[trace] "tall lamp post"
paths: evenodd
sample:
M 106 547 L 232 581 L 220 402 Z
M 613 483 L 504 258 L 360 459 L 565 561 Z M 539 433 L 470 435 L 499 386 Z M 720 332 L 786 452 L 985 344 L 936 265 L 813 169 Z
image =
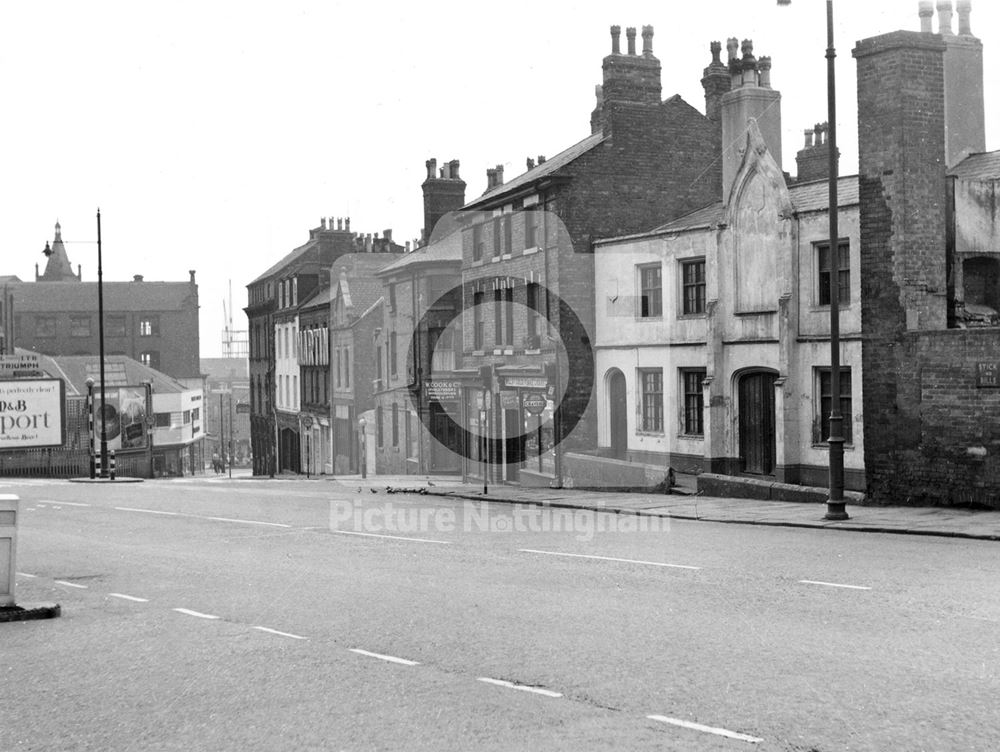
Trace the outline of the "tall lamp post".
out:
M 833 0 L 826 1 L 827 38 L 827 52 L 828 144 L 829 236 L 830 271 L 829 284 L 830 312 L 831 407 L 829 421 L 829 492 L 825 520 L 849 520 L 844 499 L 844 456 L 843 417 L 841 409 L 840 379 L 839 262 L 838 193 L 838 159 L 836 141 L 835 51 L 833 25 Z M 791 5 L 791 0 L 776 0 L 779 6 Z
M 102 258 L 101 215 L 98 207 L 96 218 L 97 222 L 98 282 L 99 348 L 100 399 L 101 429 L 100 442 L 101 464 L 100 477 L 105 480 L 109 477 L 105 395 L 105 354 L 104 331 L 103 281 Z

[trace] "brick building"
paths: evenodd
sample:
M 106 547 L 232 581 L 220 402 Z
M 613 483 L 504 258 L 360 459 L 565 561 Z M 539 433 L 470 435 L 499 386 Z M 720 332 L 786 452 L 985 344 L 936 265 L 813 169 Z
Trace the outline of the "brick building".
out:
M 552 483 L 554 468 L 542 469 L 525 455 L 536 431 L 527 431 L 519 400 L 542 389 L 546 365 L 554 363 L 557 352 L 565 351 L 561 380 L 568 383 L 561 406 L 563 436 L 576 423 L 565 447 L 594 448 L 598 431 L 591 395 L 591 373 L 585 368 L 565 368 L 567 360 L 575 364 L 589 361 L 594 321 L 593 240 L 643 231 L 712 202 L 717 197 L 720 178 L 721 129 L 718 101 L 729 85 L 729 75 L 722 63 L 709 74 L 707 117 L 677 95 L 661 100 L 660 62 L 652 53 L 653 28 L 642 27 L 642 52 L 636 51 L 636 29 L 626 29 L 627 49 L 621 52 L 620 26 L 611 27 L 612 51 L 603 61 L 603 84 L 597 88 L 597 105 L 590 118 L 591 134 L 552 158 L 527 159 L 527 171 L 505 183 L 503 165 L 487 171 L 487 192 L 464 207 L 470 213 L 463 236 L 464 354 L 466 366 L 497 376 L 486 397 L 482 382 L 466 391 L 467 427 L 477 433 L 478 405 L 490 401 L 493 444 L 484 444 L 497 480 Z M 466 473 L 475 477 L 480 471 L 479 461 L 468 462 Z
M 953 31 L 951 2 L 938 2 L 938 34 L 932 33 L 933 6 L 921 2 L 922 32 L 900 31 L 860 41 L 853 52 L 857 61 L 860 166 L 862 311 L 866 472 L 869 497 L 885 503 L 979 504 L 1000 508 L 1000 319 L 1000 227 L 996 204 L 1000 179 L 1000 152 L 985 153 L 982 48 L 970 30 L 970 2 L 958 2 L 958 32 Z
M 400 253 L 404 248 L 392 241 L 391 230 L 387 230 L 380 239 L 377 234 L 362 235 L 351 231 L 349 219 L 322 218 L 320 226 L 310 230 L 309 241 L 293 250 L 248 285 L 248 304 L 244 310 L 248 318 L 250 387 L 251 393 L 251 437 L 255 475 L 273 474 L 284 469 L 298 472 L 302 465 L 299 421 L 298 306 L 329 284 L 329 270 L 334 261 L 348 253 Z
M 129 282 L 103 281 L 105 351 L 107 355 L 127 356 L 191 386 L 200 386 L 198 290 L 193 269 L 185 282 L 146 281 L 138 274 Z M 53 244 L 46 244 L 47 263 L 43 273 L 36 272 L 36 281 L 7 283 L 13 310 L 13 327 L 16 346 L 51 355 L 95 355 L 99 353 L 98 287 L 96 282 L 83 282 L 80 267 L 73 273 L 61 235 L 61 227 L 57 222 Z

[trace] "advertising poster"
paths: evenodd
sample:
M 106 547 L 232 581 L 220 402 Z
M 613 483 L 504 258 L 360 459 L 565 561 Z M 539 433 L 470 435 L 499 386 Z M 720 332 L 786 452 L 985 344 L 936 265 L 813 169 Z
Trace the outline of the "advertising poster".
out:
M 15 450 L 32 448 L 62 446 L 64 439 L 64 385 L 61 379 L 17 379 L 13 380 L 0 380 L 0 450 Z
M 104 410 L 102 415 L 100 390 L 96 387 L 93 392 L 95 444 L 101 440 L 102 422 L 105 426 L 108 450 L 123 451 L 145 449 L 148 445 L 147 418 L 148 412 L 146 386 L 107 387 L 105 391 Z

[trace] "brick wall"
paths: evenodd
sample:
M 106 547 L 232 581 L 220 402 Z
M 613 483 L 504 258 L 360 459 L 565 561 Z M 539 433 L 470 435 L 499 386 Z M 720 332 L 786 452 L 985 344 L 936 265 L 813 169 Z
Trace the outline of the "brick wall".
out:
M 896 32 L 860 42 L 857 48 L 861 219 L 861 258 L 865 455 L 868 497 L 876 502 L 898 504 L 977 504 L 1000 507 L 1000 426 L 994 418 L 1000 410 L 1000 390 L 976 388 L 976 363 L 996 361 L 1000 350 L 1000 330 L 946 330 L 946 208 L 943 44 L 938 36 L 911 32 Z

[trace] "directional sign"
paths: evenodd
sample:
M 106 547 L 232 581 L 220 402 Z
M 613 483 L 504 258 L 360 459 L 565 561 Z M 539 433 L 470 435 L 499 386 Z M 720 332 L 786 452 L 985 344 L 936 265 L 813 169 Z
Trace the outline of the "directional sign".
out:
M 546 406 L 547 402 L 544 396 L 539 394 L 528 394 L 523 397 L 523 407 L 529 414 L 538 415 L 542 413 Z
M 236 414 L 247 414 L 251 413 L 251 405 L 248 403 L 240 402 L 235 405 L 236 410 Z

